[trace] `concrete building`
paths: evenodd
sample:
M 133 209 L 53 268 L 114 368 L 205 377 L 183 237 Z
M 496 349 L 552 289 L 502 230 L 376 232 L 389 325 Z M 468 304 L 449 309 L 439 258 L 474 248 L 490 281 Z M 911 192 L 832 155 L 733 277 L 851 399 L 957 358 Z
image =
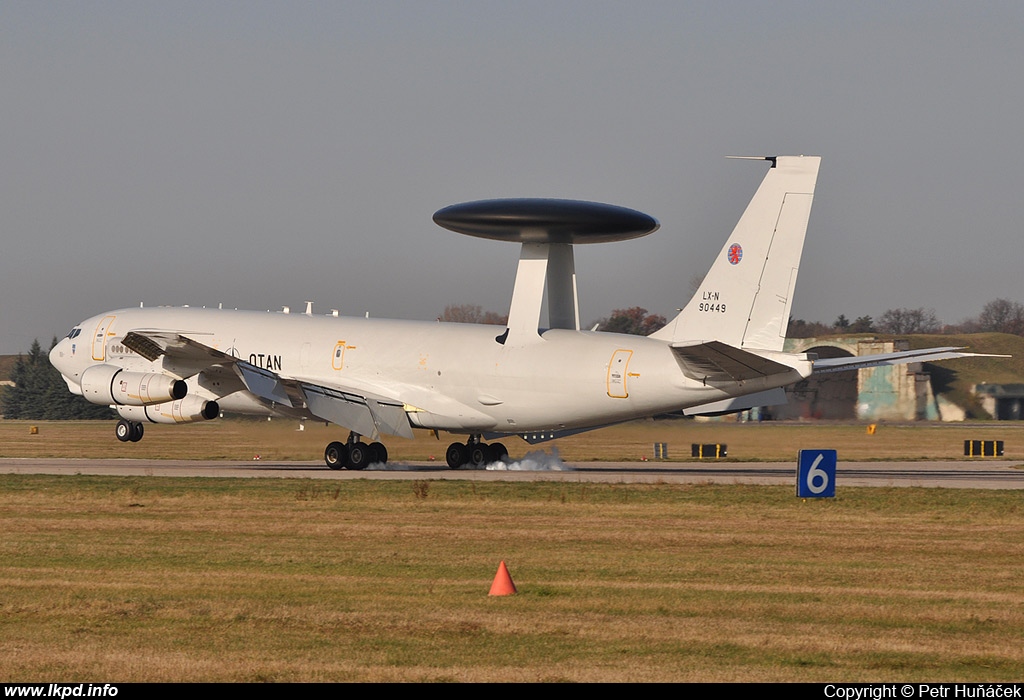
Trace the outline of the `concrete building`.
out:
M 966 417 L 961 408 L 936 396 L 933 392 L 930 374 L 923 371 L 921 362 L 912 364 L 873 368 L 814 376 L 787 389 L 789 404 L 764 409 L 761 415 L 778 420 L 808 419 L 859 420 L 871 421 L 880 420 L 904 421 L 923 420 L 961 421 Z M 903 340 L 881 340 L 871 337 L 849 338 L 822 338 L 786 339 L 785 352 L 812 352 L 821 357 L 845 357 L 894 352 L 910 349 L 908 342 Z
M 979 384 L 974 386 L 973 392 L 978 398 L 983 408 L 992 416 L 998 420 L 1024 420 L 1024 384 Z

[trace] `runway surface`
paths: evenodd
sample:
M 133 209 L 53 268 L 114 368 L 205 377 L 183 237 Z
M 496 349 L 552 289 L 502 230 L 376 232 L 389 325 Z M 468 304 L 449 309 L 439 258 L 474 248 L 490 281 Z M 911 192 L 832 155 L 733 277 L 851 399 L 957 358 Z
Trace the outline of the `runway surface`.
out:
M 83 474 L 96 475 L 190 477 L 350 479 L 440 479 L 625 483 L 705 483 L 794 485 L 796 481 L 796 463 L 691 462 L 567 463 L 551 460 L 540 463 L 530 460 L 494 468 L 452 470 L 440 462 L 390 463 L 384 467 L 376 465 L 364 471 L 331 471 L 320 462 L 255 461 L 250 462 L 108 459 L 31 459 L 1 458 L 0 465 L 1 474 Z M 876 486 L 1011 489 L 1024 489 L 1024 465 L 1015 461 L 977 459 L 972 461 L 894 462 L 839 462 L 836 486 Z

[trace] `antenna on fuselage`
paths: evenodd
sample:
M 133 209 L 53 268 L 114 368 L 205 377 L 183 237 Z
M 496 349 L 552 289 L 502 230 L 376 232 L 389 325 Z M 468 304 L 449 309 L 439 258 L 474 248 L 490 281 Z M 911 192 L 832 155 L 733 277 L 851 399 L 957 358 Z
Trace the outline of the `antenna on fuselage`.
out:
M 306 308 L 304 313 L 307 315 L 312 315 L 312 308 L 313 302 L 308 300 L 304 303 L 306 303 Z
M 586 201 L 530 198 L 485 200 L 449 206 L 436 212 L 433 217 L 435 223 L 450 230 L 482 238 L 521 243 L 520 258 L 505 332 L 495 338 L 502 345 L 520 345 L 538 340 L 544 294 L 547 293 L 549 328 L 580 329 L 578 295 L 572 244 L 622 241 L 647 235 L 660 227 L 656 219 L 638 211 L 617 206 Z

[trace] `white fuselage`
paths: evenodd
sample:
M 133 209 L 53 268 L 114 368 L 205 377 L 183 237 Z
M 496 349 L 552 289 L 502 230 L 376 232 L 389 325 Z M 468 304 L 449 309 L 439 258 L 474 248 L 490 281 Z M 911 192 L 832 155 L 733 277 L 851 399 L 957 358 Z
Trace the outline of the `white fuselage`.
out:
M 789 384 L 807 374 L 795 368 L 792 373 L 754 382 L 730 382 L 713 386 L 685 377 L 667 342 L 640 336 L 552 329 L 525 343 L 503 344 L 496 340 L 504 328 L 493 326 L 213 309 L 161 307 L 117 310 L 85 320 L 78 335 L 61 340 L 51 353 L 51 360 L 77 394 L 83 371 L 96 364 L 116 365 L 132 372 L 157 372 L 187 380 L 190 394 L 218 400 L 223 410 L 258 413 L 276 409 L 271 403 L 258 401 L 239 384 L 213 381 L 209 369 L 195 368 L 160 357 L 152 362 L 125 348 L 120 342 L 130 330 L 173 330 L 214 349 L 284 377 L 390 397 L 404 404 L 411 426 L 465 433 L 514 433 L 594 427 L 681 409 Z

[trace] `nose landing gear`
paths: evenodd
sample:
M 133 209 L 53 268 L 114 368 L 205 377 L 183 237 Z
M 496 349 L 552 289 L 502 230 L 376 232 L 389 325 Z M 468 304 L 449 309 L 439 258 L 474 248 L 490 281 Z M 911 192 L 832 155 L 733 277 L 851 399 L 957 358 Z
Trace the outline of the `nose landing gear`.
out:
M 137 442 L 142 439 L 144 432 L 144 424 L 121 419 L 116 425 L 115 432 L 117 439 L 122 442 Z

